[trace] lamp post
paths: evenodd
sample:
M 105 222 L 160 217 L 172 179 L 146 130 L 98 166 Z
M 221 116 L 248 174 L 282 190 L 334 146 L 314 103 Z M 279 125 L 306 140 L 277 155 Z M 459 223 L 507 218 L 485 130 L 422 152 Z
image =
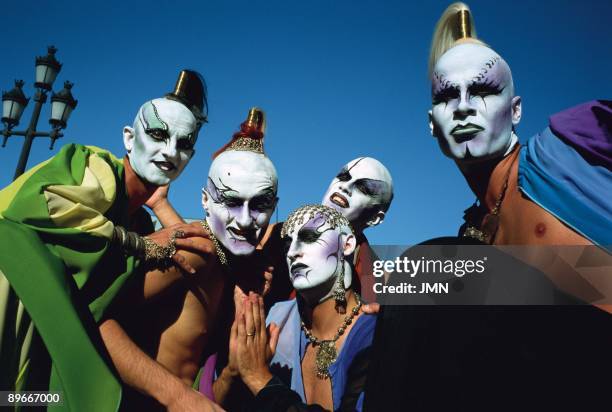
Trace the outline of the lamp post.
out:
M 52 127 L 51 132 L 41 132 L 36 130 L 42 107 L 47 99 L 47 92 L 52 90 L 52 86 L 62 66 L 55 58 L 56 48 L 49 45 L 47 56 L 36 58 L 36 75 L 35 82 L 36 92 L 34 98 L 35 104 L 27 130 L 17 131 L 13 130 L 19 123 L 22 114 L 29 101 L 22 89 L 24 84 L 23 80 L 16 80 L 14 88 L 8 92 L 2 92 L 3 111 L 2 120 L 5 126 L 1 133 L 3 137 L 2 147 L 6 146 L 7 139 L 12 136 L 24 136 L 25 140 L 14 176 L 16 180 L 25 170 L 33 140 L 37 137 L 47 137 L 51 138 L 50 150 L 52 150 L 56 140 L 64 135 L 60 131 L 66 127 L 68 118 L 77 104 L 71 93 L 72 83 L 66 81 L 62 90 L 56 94 L 52 92 L 51 101 L 51 116 L 49 122 Z

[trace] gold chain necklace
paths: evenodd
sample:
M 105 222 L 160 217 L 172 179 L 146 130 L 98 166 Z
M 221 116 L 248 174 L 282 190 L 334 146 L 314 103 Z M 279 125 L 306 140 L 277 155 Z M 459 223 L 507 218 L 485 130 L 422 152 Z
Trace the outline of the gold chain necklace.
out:
M 343 324 L 338 329 L 333 339 L 329 340 L 321 340 L 315 337 L 307 328 L 302 319 L 301 326 L 307 338 L 313 345 L 313 347 L 318 346 L 316 357 L 316 361 L 317 377 L 320 379 L 326 379 L 330 377 L 329 370 L 330 365 L 334 363 L 337 359 L 337 352 L 335 346 L 336 341 L 343 335 L 347 327 L 352 323 L 353 319 L 359 312 L 362 305 L 362 301 L 360 295 L 355 292 L 357 303 L 349 315 L 345 316 Z
M 484 216 L 480 225 L 480 230 L 474 225 L 468 225 L 462 237 L 469 237 L 474 238 L 486 244 L 492 244 L 499 226 L 499 215 L 501 208 L 508 186 L 509 179 L 516 157 L 510 165 L 506 174 L 503 186 L 492 210 Z
M 216 253 L 220 261 L 223 266 L 227 266 L 228 264 L 227 257 L 225 253 L 222 249 L 220 244 L 218 240 L 210 228 L 206 220 L 201 220 L 200 222 L 205 231 L 207 231 L 214 245 Z

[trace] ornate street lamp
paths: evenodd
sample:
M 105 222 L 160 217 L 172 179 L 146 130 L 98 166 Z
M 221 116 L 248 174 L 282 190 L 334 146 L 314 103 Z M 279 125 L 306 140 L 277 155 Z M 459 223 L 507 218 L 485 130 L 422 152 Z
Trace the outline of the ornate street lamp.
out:
M 10 130 L 11 129 L 18 124 L 24 109 L 29 101 L 29 99 L 25 97 L 22 88 L 24 84 L 23 80 L 15 80 L 15 87 L 8 92 L 2 92 L 3 111 L 2 120 Z
M 36 57 L 36 76 L 35 87 L 50 91 L 55 80 L 62 66 L 55 58 L 55 54 L 58 50 L 53 46 L 48 46 L 48 55 L 43 57 Z
M 24 172 L 34 137 L 47 137 L 51 139 L 50 149 L 52 149 L 56 140 L 64 135 L 60 131 L 66 127 L 68 118 L 78 103 L 72 96 L 71 91 L 73 84 L 67 81 L 64 84 L 64 89 L 57 93 L 52 93 L 51 102 L 51 116 L 49 121 L 52 127 L 51 132 L 40 132 L 36 130 L 37 125 L 42 107 L 47 99 L 47 91 L 52 91 L 52 86 L 62 66 L 55 56 L 57 49 L 53 46 L 49 46 L 47 56 L 36 58 L 36 77 L 35 81 L 36 93 L 33 99 L 35 103 L 28 128 L 22 131 L 14 131 L 13 128 L 18 125 L 22 114 L 29 100 L 25 95 L 22 89 L 24 84 L 22 80 L 15 81 L 15 86 L 11 91 L 2 93 L 3 111 L 2 118 L 5 128 L 1 132 L 3 139 L 2 148 L 6 145 L 8 138 L 12 136 L 24 136 L 25 140 L 15 174 L 14 180 Z
M 64 88 L 58 93 L 53 93 L 51 99 L 52 106 L 50 124 L 55 128 L 65 128 L 69 117 L 72 111 L 76 106 L 78 102 L 72 97 L 71 90 L 73 83 L 66 81 L 64 84 Z

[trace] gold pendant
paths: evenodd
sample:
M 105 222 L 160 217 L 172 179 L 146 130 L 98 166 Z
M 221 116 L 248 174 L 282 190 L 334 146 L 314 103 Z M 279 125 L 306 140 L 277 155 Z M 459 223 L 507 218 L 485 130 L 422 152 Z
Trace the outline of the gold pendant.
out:
M 337 354 L 335 346 L 335 342 L 331 340 L 325 340 L 320 343 L 316 356 L 317 377 L 321 379 L 326 379 L 330 377 L 329 370 L 329 366 L 337 360 Z

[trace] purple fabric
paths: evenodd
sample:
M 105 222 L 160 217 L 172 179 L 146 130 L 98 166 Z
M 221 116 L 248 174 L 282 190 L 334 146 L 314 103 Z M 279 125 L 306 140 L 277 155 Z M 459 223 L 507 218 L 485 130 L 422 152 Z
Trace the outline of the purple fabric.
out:
M 595 100 L 566 110 L 550 117 L 550 127 L 554 134 L 577 151 L 588 162 L 593 165 L 603 166 L 612 171 L 612 100 Z
M 216 353 L 208 357 L 203 368 L 203 371 L 200 377 L 199 392 L 203 393 L 207 397 L 213 401 L 215 401 L 213 389 L 212 389 L 217 358 L 217 354 Z

